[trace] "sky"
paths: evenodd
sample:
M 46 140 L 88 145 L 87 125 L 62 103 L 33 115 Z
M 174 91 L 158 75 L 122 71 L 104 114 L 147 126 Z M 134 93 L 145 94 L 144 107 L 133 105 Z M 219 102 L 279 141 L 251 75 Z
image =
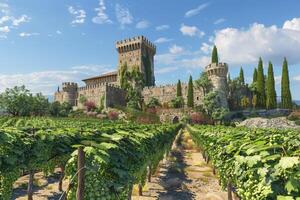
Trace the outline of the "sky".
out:
M 46 95 L 52 95 L 61 83 L 67 81 L 74 81 L 83 85 L 82 79 L 107 72 L 117 70 L 117 52 L 115 48 L 116 41 L 139 35 L 143 35 L 158 46 L 155 58 L 156 85 L 175 83 L 180 79 L 185 82 L 191 74 L 194 79 L 198 78 L 205 66 L 209 63 L 212 46 L 216 44 L 219 54 L 219 61 L 228 63 L 230 74 L 232 78 L 237 76 L 242 65 L 247 82 L 251 82 L 254 69 L 257 65 L 259 57 L 263 58 L 265 74 L 267 70 L 268 62 L 272 61 L 274 67 L 277 93 L 280 97 L 280 84 L 282 63 L 284 56 L 288 58 L 292 95 L 294 99 L 300 100 L 300 0 L 175 0 L 41 0 L 0 0 L 0 92 L 16 85 L 24 85 L 33 92 L 41 92 Z

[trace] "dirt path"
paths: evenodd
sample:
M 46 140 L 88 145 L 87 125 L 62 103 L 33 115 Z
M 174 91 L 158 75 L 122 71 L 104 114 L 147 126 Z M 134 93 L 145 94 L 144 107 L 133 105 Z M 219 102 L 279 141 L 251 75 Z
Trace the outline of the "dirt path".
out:
M 144 188 L 143 196 L 136 196 L 137 190 L 133 190 L 133 200 L 155 200 L 153 199 L 167 200 L 227 200 L 227 193 L 221 190 L 221 187 L 219 186 L 217 177 L 213 173 L 212 168 L 204 160 L 201 153 L 197 150 L 188 133 L 184 132 L 178 141 L 176 146 L 173 148 L 167 161 L 161 162 L 159 172 L 152 178 L 152 182 L 147 184 Z

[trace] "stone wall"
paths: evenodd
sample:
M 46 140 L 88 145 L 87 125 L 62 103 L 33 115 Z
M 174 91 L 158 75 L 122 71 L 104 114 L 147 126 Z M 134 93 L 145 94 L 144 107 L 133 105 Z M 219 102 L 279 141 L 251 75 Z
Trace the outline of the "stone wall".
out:
M 144 98 L 145 103 L 148 103 L 151 98 L 153 97 L 158 99 L 161 104 L 166 103 L 170 103 L 172 99 L 176 98 L 177 90 L 177 85 L 175 84 L 171 85 L 167 85 L 152 87 L 147 87 L 143 89 L 142 94 Z M 194 87 L 194 105 L 201 105 L 203 101 L 203 92 L 200 90 Z M 185 105 L 187 102 L 187 98 L 188 86 L 186 83 L 182 83 L 182 94 L 184 99 Z
M 106 83 L 100 83 L 102 84 L 90 85 L 84 87 L 80 87 L 78 90 L 78 97 L 76 106 L 79 108 L 83 108 L 84 106 L 79 101 L 81 96 L 85 96 L 88 101 L 94 102 L 95 105 L 100 106 L 101 100 L 101 98 L 104 98 L 104 107 L 124 106 L 126 105 L 125 98 L 126 94 L 124 90 L 115 85 Z

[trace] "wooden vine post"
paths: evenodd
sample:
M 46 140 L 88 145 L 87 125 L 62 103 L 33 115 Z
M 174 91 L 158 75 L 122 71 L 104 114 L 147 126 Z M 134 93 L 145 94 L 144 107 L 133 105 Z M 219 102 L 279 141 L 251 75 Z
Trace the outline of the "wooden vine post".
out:
M 58 189 L 59 191 L 63 191 L 62 184 L 63 186 L 63 181 L 65 173 L 65 166 L 63 165 L 60 167 L 61 171 L 61 176 L 60 176 Z
M 233 200 L 232 195 L 232 186 L 230 178 L 227 185 L 228 199 L 229 200 Z
M 78 147 L 78 164 L 77 162 L 78 170 L 78 174 L 77 178 L 78 182 L 77 187 L 77 192 L 76 194 L 77 200 L 84 200 L 84 180 L 85 168 L 84 170 L 85 164 L 85 154 L 82 146 L 80 147 Z
M 29 176 L 28 187 L 27 194 L 28 192 L 28 200 L 33 200 L 33 189 L 34 175 L 34 170 L 30 170 Z
M 151 182 L 151 177 L 152 169 L 150 164 L 148 167 L 148 182 Z
M 33 184 L 34 180 L 34 169 L 30 169 L 29 174 L 29 178 L 27 190 L 28 200 L 33 200 L 33 186 L 34 182 Z M 34 137 L 35 133 L 35 129 L 36 128 L 32 127 L 32 134 Z
M 139 196 L 142 196 L 143 195 L 142 188 L 143 188 L 141 183 L 139 183 L 138 186 L 138 190 Z

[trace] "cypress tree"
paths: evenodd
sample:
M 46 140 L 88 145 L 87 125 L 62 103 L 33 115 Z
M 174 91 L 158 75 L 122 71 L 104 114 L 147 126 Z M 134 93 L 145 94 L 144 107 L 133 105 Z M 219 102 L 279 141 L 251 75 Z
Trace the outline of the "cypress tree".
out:
M 188 87 L 187 102 L 187 106 L 190 107 L 194 107 L 194 98 L 193 83 L 192 76 L 189 77 Z
M 254 69 L 253 78 L 253 83 L 257 82 L 257 68 Z
M 178 80 L 177 87 L 177 97 L 181 97 L 182 95 L 182 91 L 181 82 L 182 81 Z
M 212 53 L 212 58 L 211 62 L 214 63 L 218 64 L 218 54 L 216 46 L 214 45 Z
M 257 92 L 258 106 L 262 108 L 265 108 L 266 104 L 265 87 L 265 80 L 263 68 L 263 62 L 261 58 L 259 60 L 257 72 Z
M 284 58 L 284 60 L 282 70 L 281 90 L 281 102 L 282 108 L 289 109 L 293 108 L 292 107 L 292 99 L 290 89 L 288 66 L 288 63 L 286 58 Z
M 242 85 L 245 85 L 245 82 L 243 69 L 241 66 L 239 76 L 239 80 Z
M 266 86 L 267 84 L 267 90 L 266 88 L 267 96 L 266 94 L 267 98 L 266 105 L 267 109 L 272 109 L 276 108 L 277 103 L 276 101 L 276 97 L 275 82 L 274 77 L 273 66 L 271 62 L 269 62 L 268 72 L 267 81 Z

